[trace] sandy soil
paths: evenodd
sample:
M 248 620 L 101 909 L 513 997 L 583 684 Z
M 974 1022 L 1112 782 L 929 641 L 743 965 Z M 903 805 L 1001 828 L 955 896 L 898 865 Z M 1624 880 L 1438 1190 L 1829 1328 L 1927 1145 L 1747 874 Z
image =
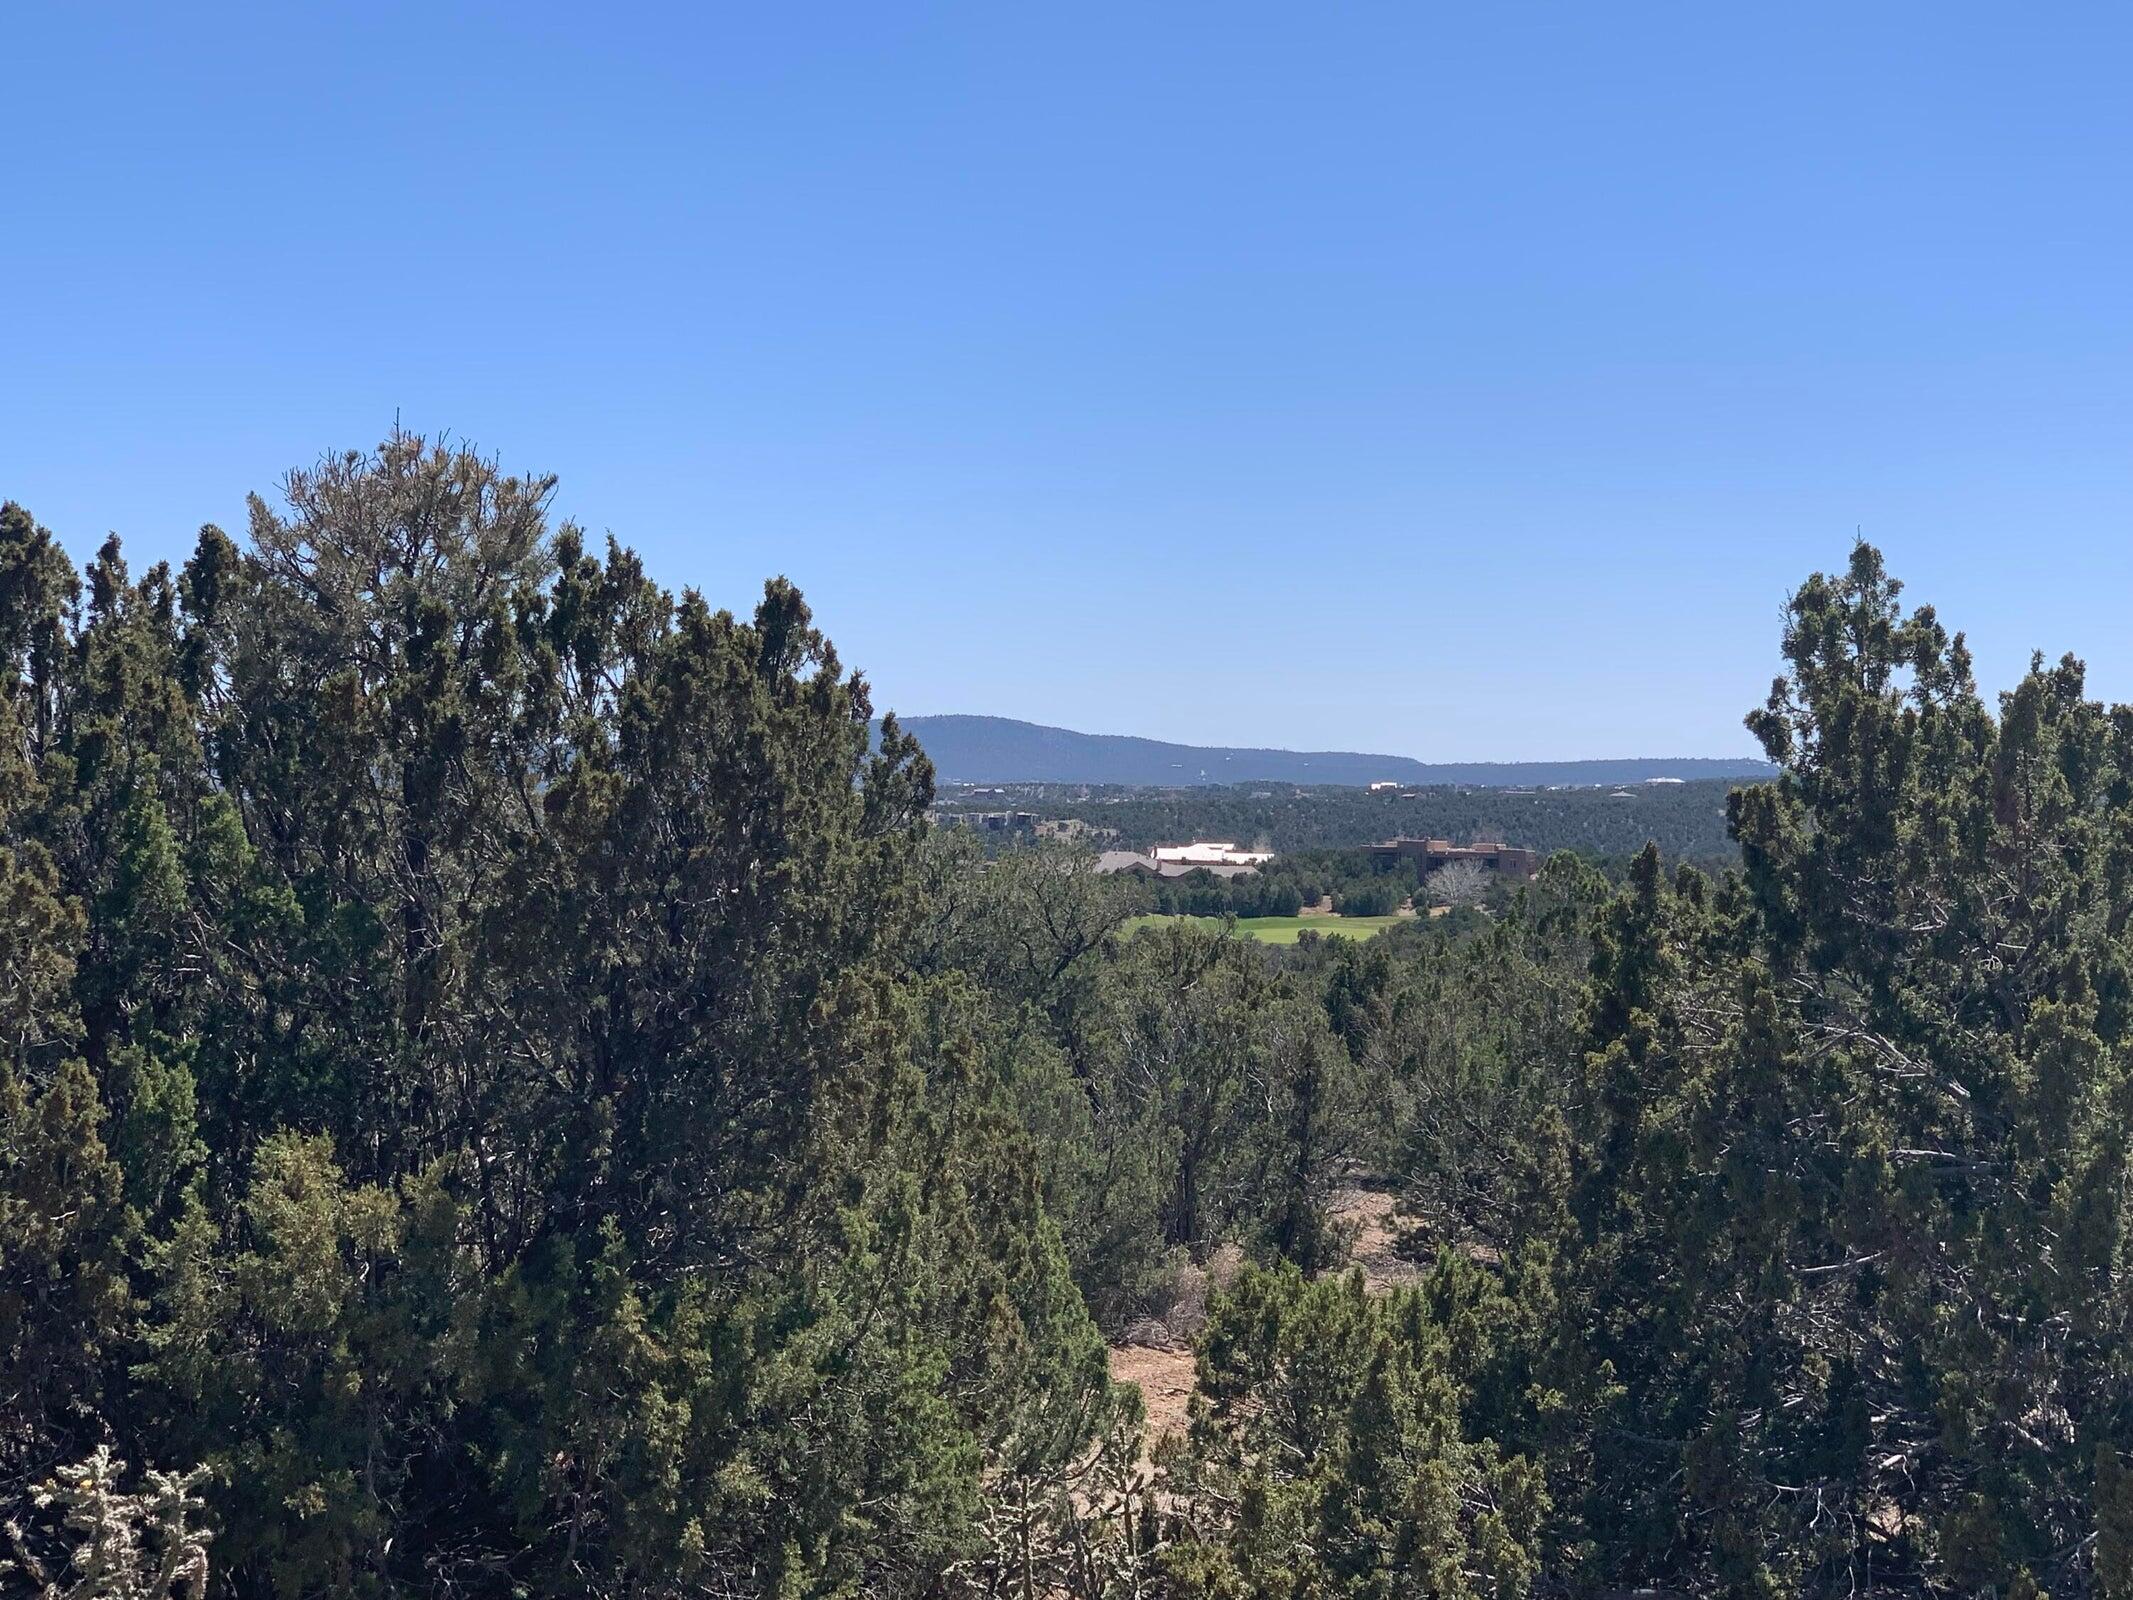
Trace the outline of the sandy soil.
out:
M 1135 1384 L 1141 1391 L 1147 1418 L 1146 1440 L 1151 1446 L 1156 1440 L 1186 1430 L 1187 1408 L 1194 1382 L 1194 1357 L 1189 1349 L 1136 1346 L 1113 1346 L 1109 1352 L 1110 1375 L 1114 1382 Z
M 1373 1293 L 1415 1281 L 1422 1272 L 1417 1264 L 1399 1257 L 1397 1247 L 1400 1227 L 1395 1215 L 1396 1197 L 1387 1190 L 1356 1186 L 1342 1191 L 1334 1200 L 1335 1217 L 1358 1228 L 1348 1256 L 1349 1265 L 1362 1268 L 1367 1289 Z
M 1152 1321 L 1136 1326 L 1128 1340 L 1109 1348 L 1109 1369 L 1113 1381 L 1134 1384 L 1141 1389 L 1148 1422 L 1145 1440 L 1149 1444 L 1187 1427 L 1187 1409 L 1194 1382 L 1194 1363 L 1189 1341 L 1199 1329 L 1195 1317 L 1172 1312 L 1165 1321 Z M 1357 1185 L 1343 1190 L 1333 1201 L 1336 1216 L 1358 1227 L 1348 1264 L 1362 1268 L 1367 1289 L 1374 1293 L 1415 1280 L 1421 1269 L 1396 1254 L 1399 1227 L 1395 1215 L 1395 1197 L 1387 1190 Z M 1204 1307 L 1204 1288 L 1182 1295 L 1183 1306 L 1197 1313 Z M 1235 1267 L 1226 1260 L 1215 1265 L 1217 1278 Z

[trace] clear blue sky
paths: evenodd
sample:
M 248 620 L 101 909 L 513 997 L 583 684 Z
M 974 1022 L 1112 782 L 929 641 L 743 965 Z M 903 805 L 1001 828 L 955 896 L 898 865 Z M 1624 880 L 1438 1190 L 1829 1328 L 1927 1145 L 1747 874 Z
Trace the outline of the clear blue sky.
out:
M 2133 10 L 2121 5 L 1228 4 L 266 7 L 23 5 L 0 22 L 9 103 L 0 151 L 0 495 L 24 501 L 81 553 L 116 528 L 139 559 L 182 554 L 200 521 L 240 526 L 243 494 L 325 449 L 372 443 L 400 417 L 561 475 L 560 508 L 641 548 L 662 579 L 745 608 L 770 572 L 791 574 L 884 704 L 1213 742 L 1361 748 L 1443 759 L 1744 753 L 1739 717 L 1768 688 L 1783 594 L 1862 531 L 1974 642 L 1987 686 L 2005 686 L 2035 647 L 2085 655 L 2096 693 L 2133 700 Z

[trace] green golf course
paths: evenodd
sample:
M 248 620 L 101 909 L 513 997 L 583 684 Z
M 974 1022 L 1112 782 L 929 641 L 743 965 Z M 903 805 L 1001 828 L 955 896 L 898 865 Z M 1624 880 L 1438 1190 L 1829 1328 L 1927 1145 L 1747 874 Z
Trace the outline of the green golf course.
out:
M 1413 919 L 1394 915 L 1350 917 L 1320 915 L 1310 916 L 1240 918 L 1234 922 L 1235 931 L 1242 937 L 1273 944 L 1294 944 L 1306 930 L 1324 936 L 1367 938 L 1401 922 Z M 1124 927 L 1129 936 L 1143 928 L 1170 922 L 1188 921 L 1212 928 L 1220 928 L 1222 919 L 1209 917 L 1171 917 L 1152 913 L 1131 919 Z

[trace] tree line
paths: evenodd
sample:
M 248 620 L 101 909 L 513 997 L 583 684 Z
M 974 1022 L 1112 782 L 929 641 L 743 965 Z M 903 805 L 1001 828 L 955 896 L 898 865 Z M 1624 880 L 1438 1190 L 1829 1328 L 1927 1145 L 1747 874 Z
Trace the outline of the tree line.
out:
M 550 519 L 551 482 L 400 435 L 292 475 L 237 539 L 209 527 L 184 565 L 132 574 L 114 540 L 81 573 L 22 507 L 0 512 L 0 1566 L 9 1590 L 62 1595 L 1395 1597 L 1556 1593 L 2133 1595 L 2128 1219 L 2133 1087 L 2133 712 L 2087 699 L 2078 662 L 2041 663 L 1994 707 L 1931 609 L 1908 610 L 1870 547 L 1793 596 L 1780 678 L 1749 724 L 1784 776 L 1726 799 L 1737 863 L 1711 873 L 1644 848 L 1619 884 L 1569 852 L 1483 910 L 1279 950 L 1187 923 L 1124 934 L 1137 891 L 1069 850 L 1003 854 L 927 829 L 928 763 L 892 722 L 870 741 L 871 697 L 781 579 L 746 619 L 660 588 L 627 550 Z M 1138 1395 L 1108 1379 L 1105 1341 L 1165 1317 L 1191 1332 L 1198 1379 L 1188 1427 L 1147 1452 Z M 1343 1189 L 1361 1180 L 1396 1194 L 1407 1281 L 1376 1293 L 1351 1271 Z
M 1450 908 L 1509 903 L 1509 884 L 1476 862 L 1458 862 L 1430 871 L 1414 857 L 1385 863 L 1363 848 L 1309 850 L 1278 857 L 1251 873 L 1223 877 L 1203 868 L 1174 877 L 1140 879 L 1140 904 L 1152 914 L 1212 917 L 1288 917 L 1328 903 L 1336 915 L 1371 917 L 1391 915 L 1411 902 L 1416 908 Z M 1595 869 L 1615 880 L 1627 876 L 1628 861 L 1591 861 Z
M 1737 780 L 1697 779 L 1676 783 L 1639 783 L 1624 787 L 1523 790 L 1434 786 L 1394 794 L 1347 786 L 1298 786 L 1262 783 L 1159 789 L 1077 785 L 1018 785 L 986 792 L 990 806 L 1008 805 L 1113 831 L 1116 848 L 1139 849 L 1196 838 L 1232 840 L 1284 853 L 1351 848 L 1397 836 L 1495 840 L 1547 852 L 1562 848 L 1625 864 L 1648 842 L 1657 843 L 1665 857 L 1720 870 L 1737 862 L 1737 849 L 1726 829 L 1726 797 Z

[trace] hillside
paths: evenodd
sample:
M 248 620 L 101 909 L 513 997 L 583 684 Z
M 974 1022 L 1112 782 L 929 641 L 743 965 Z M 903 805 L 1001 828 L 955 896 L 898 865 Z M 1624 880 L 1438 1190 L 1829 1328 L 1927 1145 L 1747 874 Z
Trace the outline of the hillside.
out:
M 1653 778 L 1761 778 L 1773 774 L 1768 762 L 1750 758 L 1640 758 L 1524 763 L 1427 763 L 1408 757 L 1361 753 L 1194 746 L 1128 736 L 1089 734 L 999 717 L 939 714 L 901 719 L 904 726 L 918 736 L 943 782 L 982 783 L 1035 782 L 1148 785 L 1224 784 L 1257 780 L 1312 784 L 1364 785 L 1386 780 L 1419 785 L 1539 786 L 1634 783 Z

